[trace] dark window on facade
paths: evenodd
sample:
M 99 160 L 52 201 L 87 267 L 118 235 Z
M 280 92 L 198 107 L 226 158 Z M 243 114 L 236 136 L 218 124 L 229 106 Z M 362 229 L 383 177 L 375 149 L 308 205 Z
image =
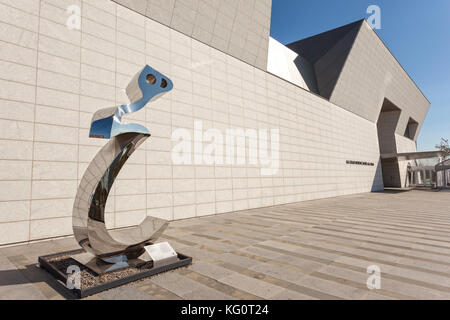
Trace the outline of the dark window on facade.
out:
M 409 119 L 405 132 L 404 136 L 410 139 L 414 139 L 418 126 L 418 124 L 414 119 L 410 118 Z

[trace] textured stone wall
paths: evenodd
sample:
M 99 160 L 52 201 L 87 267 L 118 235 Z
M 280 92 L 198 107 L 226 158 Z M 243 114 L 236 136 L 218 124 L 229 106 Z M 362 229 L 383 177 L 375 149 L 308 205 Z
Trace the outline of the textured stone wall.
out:
M 228 0 L 224 1 L 216 0 L 114 0 L 114 1 L 182 33 L 261 69 L 266 70 L 271 16 L 271 0 Z

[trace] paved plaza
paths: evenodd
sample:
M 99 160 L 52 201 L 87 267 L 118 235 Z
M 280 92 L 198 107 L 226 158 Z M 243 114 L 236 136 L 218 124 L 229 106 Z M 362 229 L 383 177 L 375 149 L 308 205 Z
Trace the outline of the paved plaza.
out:
M 388 191 L 380 193 L 370 193 L 304 202 L 172 222 L 161 240 L 168 240 L 177 251 L 193 257 L 193 262 L 191 266 L 140 281 L 93 296 L 87 299 L 325 299 L 450 299 L 450 192 L 417 191 Z M 61 239 L 19 246 L 0 248 L 0 299 L 59 299 L 72 298 L 63 294 L 50 275 L 37 267 L 38 256 L 79 248 L 73 238 Z M 368 277 L 367 266 L 376 265 L 381 269 L 381 289 L 369 290 L 366 283 Z

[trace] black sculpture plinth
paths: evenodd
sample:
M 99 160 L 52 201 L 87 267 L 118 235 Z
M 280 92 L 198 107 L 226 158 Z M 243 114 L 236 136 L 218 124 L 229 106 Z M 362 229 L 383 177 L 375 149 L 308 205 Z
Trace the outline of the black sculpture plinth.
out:
M 49 272 L 55 279 L 59 285 L 62 291 L 69 295 L 79 299 L 87 297 L 110 289 L 165 272 L 182 267 L 192 264 L 192 258 L 179 253 L 177 262 L 154 268 L 151 261 L 137 268 L 131 268 L 118 270 L 102 275 L 100 275 L 88 267 L 71 258 L 71 256 L 84 253 L 83 248 L 78 250 L 63 252 L 39 257 L 39 266 Z M 91 278 L 99 278 L 97 284 L 87 285 L 81 279 L 81 287 L 70 289 L 67 285 L 67 280 L 70 275 L 64 269 L 64 264 L 71 265 L 77 265 L 81 270 L 81 277 L 85 274 L 89 274 Z

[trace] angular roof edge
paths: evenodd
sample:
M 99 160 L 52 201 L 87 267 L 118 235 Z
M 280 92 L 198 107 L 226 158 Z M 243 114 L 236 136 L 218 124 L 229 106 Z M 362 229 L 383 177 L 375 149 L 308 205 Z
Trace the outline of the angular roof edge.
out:
M 423 96 L 428 102 L 431 106 L 431 102 L 430 101 L 420 88 L 415 81 L 406 70 L 400 62 L 392 52 L 386 44 L 382 39 L 378 33 L 372 28 L 371 28 L 374 33 L 376 34 L 378 38 L 391 55 L 396 61 L 400 66 L 406 74 Z M 366 18 L 365 18 L 360 21 L 363 21 L 369 25 Z
M 321 32 L 317 34 L 312 35 L 292 42 L 285 45 L 287 46 L 292 44 L 298 42 L 315 37 L 320 36 L 327 33 L 334 31 L 354 25 L 356 26 L 358 22 L 361 23 L 367 19 L 365 18 L 361 18 L 361 19 L 350 22 L 338 27 Z
M 322 58 L 323 56 L 352 31 L 357 30 L 361 27 L 363 20 L 359 20 L 342 26 L 308 37 L 288 44 L 285 46 L 296 52 L 305 58 L 309 60 L 313 64 Z
M 286 45 L 288 47 L 294 50 L 293 47 L 297 44 L 306 40 L 318 37 L 318 36 L 322 36 L 327 33 L 338 31 L 340 29 L 347 28 L 352 25 L 356 26 L 359 22 L 360 24 L 366 23 L 370 28 L 376 35 L 383 45 L 388 51 L 390 55 L 391 55 L 406 74 L 415 86 L 426 100 L 431 105 L 430 101 L 421 89 L 416 82 L 411 76 L 385 43 L 380 36 L 368 23 L 366 18 L 361 18 L 363 19 L 356 20 L 347 24 L 313 35 L 290 43 Z

